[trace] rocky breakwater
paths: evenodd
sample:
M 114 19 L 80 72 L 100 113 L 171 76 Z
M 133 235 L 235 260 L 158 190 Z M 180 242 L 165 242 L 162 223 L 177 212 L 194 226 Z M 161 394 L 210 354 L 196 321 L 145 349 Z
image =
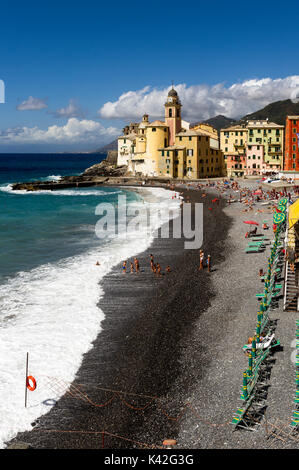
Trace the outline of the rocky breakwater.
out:
M 75 187 L 85 187 L 96 186 L 108 182 L 110 178 L 124 176 L 127 172 L 127 166 L 117 166 L 114 158 L 110 155 L 108 155 L 107 159 L 86 169 L 81 175 L 65 176 L 58 181 L 47 181 L 45 182 L 35 181 L 20 183 L 15 183 L 11 186 L 13 190 L 22 190 L 31 191 L 46 190 L 65 189 Z

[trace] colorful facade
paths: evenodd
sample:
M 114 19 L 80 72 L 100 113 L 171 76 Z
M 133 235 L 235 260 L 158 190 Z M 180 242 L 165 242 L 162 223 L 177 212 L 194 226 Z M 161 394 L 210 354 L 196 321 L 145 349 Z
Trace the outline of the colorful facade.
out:
M 284 136 L 284 126 L 264 120 L 248 121 L 247 127 L 248 131 L 248 146 L 252 146 L 263 147 L 263 155 L 265 167 L 264 168 L 264 172 L 276 172 L 283 169 L 283 158 Z M 260 164 L 260 169 L 257 168 L 256 174 L 262 174 L 262 164 Z
M 161 177 L 194 179 L 223 176 L 224 165 L 223 160 L 223 154 L 220 149 L 218 134 L 215 129 L 207 124 L 202 124 L 192 127 L 187 122 L 182 120 L 181 113 L 182 106 L 176 91 L 172 88 L 169 92 L 164 108 L 165 117 L 164 121 L 157 120 L 149 123 L 148 115 L 144 115 L 141 123 L 132 123 L 124 128 L 124 134 L 118 138 L 118 165 L 126 164 L 133 175 L 139 175 Z
M 247 130 L 245 126 L 241 125 L 236 125 L 225 129 L 221 129 L 220 134 L 220 147 L 223 152 L 224 156 L 224 160 L 227 176 L 243 176 L 246 171 L 246 154 L 247 134 Z
M 221 149 L 224 153 L 227 174 L 228 176 L 259 175 L 280 171 L 283 167 L 284 128 L 284 126 L 264 120 L 249 120 L 246 125 L 235 125 L 220 131 L 220 143 Z
M 289 171 L 299 171 L 299 114 L 294 116 L 287 116 L 286 120 L 285 133 L 285 151 L 284 166 L 284 170 Z

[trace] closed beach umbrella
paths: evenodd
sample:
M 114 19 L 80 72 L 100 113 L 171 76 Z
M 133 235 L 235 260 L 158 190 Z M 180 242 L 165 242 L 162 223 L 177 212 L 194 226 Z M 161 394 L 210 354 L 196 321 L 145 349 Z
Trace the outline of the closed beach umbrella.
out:
M 252 225 L 254 225 L 258 226 L 260 224 L 254 221 L 244 221 L 244 223 Z

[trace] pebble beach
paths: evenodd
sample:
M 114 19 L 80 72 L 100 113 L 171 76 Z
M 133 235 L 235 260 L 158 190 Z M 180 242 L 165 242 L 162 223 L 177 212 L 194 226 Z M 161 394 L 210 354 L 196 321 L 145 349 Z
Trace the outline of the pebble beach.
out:
M 263 289 L 257 271 L 266 267 L 269 245 L 263 253 L 245 253 L 246 244 L 244 220 L 251 218 L 259 223 L 258 233 L 265 218 L 269 221 L 270 229 L 264 232 L 270 241 L 274 236 L 271 228 L 272 212 L 264 205 L 256 203 L 249 215 L 239 201 L 238 191 L 230 190 L 220 195 L 213 186 L 198 190 L 194 185 L 177 185 L 176 190 L 192 203 L 201 202 L 204 208 L 204 236 L 202 250 L 212 258 L 212 269 L 210 273 L 206 269 L 199 271 L 199 250 L 185 250 L 183 239 L 155 239 L 152 245 L 139 258 L 141 273 L 123 275 L 120 263 L 101 281 L 104 293 L 100 306 L 105 315 L 101 331 L 89 352 L 85 354 L 70 393 L 65 394 L 50 411 L 35 423 L 32 431 L 21 433 L 10 443 L 25 442 L 34 448 L 160 448 L 165 438 L 177 439 L 177 449 L 257 448 L 299 448 L 299 441 L 274 439 L 270 435 L 272 422 L 285 427 L 291 418 L 294 389 L 294 365 L 291 360 L 295 330 L 296 313 L 283 312 L 281 300 L 277 309 L 270 312 L 271 319 L 276 320 L 276 334 L 282 346 L 274 351 L 268 390 L 265 419 L 254 432 L 233 429 L 231 422 L 233 414 L 240 405 L 242 374 L 248 361 L 241 348 L 254 331 L 258 304 L 255 294 Z M 150 267 L 150 253 L 161 264 L 163 274 L 160 278 L 152 274 Z M 245 181 L 242 185 L 256 187 L 258 183 Z M 213 198 L 220 196 L 219 205 L 212 203 Z M 227 200 L 230 193 L 234 201 L 230 205 Z M 164 272 L 167 265 L 171 267 L 171 273 Z

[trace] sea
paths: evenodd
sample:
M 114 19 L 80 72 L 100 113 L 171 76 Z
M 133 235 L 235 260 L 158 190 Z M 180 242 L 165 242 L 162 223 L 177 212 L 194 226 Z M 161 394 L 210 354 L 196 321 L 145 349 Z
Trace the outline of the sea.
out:
M 159 227 L 168 220 L 170 208 L 172 218 L 179 214 L 179 195 L 169 190 L 158 188 L 100 187 L 31 192 L 12 190 L 12 182 L 60 180 L 62 176 L 79 174 L 89 167 L 105 158 L 103 154 L 0 154 L 0 398 L 0 447 L 5 448 L 7 442 L 19 432 L 32 429 L 37 418 L 49 411 L 68 388 L 80 366 L 84 354 L 92 347 L 92 343 L 100 332 L 104 314 L 100 307 L 100 301 L 103 294 L 101 279 L 115 266 L 125 260 L 129 261 L 151 245 Z M 98 210 L 106 205 L 116 212 L 128 212 L 130 221 L 134 221 L 134 214 L 139 214 L 139 223 L 128 230 L 123 226 L 116 235 L 99 222 L 100 214 L 106 214 L 108 223 L 114 212 Z M 37 388 L 33 391 L 26 389 L 26 369 L 28 356 L 28 375 L 34 377 Z M 151 217 L 143 220 L 146 209 L 150 210 Z

